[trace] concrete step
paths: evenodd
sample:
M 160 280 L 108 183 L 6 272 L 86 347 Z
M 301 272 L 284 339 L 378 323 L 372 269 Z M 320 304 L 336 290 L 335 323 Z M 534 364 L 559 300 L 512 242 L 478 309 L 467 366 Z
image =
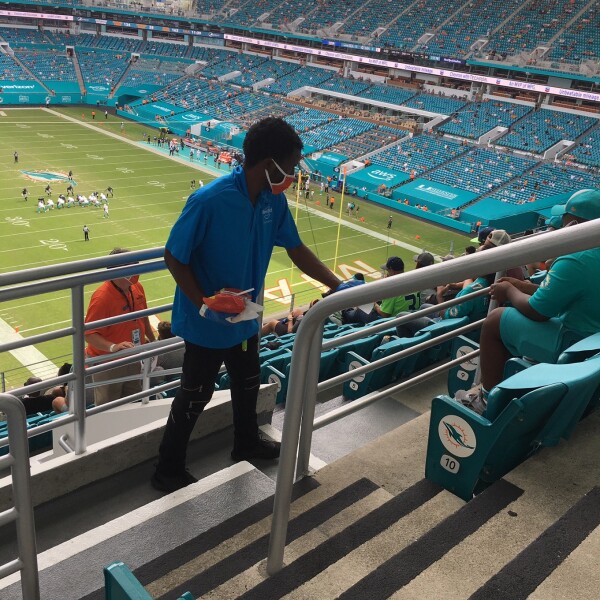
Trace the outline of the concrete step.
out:
M 314 477 L 303 479 L 295 484 L 283 570 L 272 578 L 265 573 L 274 481 L 243 462 L 40 554 L 42 599 L 103 599 L 101 568 L 116 559 L 127 563 L 154 599 L 167 600 L 187 591 L 202 599 L 342 599 L 507 598 L 594 598 L 600 582 L 600 466 L 598 460 L 600 414 L 593 414 L 580 424 L 571 440 L 538 453 L 467 504 L 423 478 L 430 413 L 425 413 L 321 469 Z M 0 597 L 7 600 L 21 597 L 18 584 L 5 585 Z

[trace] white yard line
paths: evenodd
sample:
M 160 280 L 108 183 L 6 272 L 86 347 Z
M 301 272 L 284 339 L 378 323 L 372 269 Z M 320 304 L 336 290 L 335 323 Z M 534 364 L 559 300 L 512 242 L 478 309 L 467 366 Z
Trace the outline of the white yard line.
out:
M 43 354 L 33 346 L 10 350 L 10 354 L 13 356 L 34 375 L 43 378 L 48 376 L 49 366 L 56 372 L 59 368 Z M 5 343 L 13 342 L 25 338 L 14 330 L 15 329 L 5 321 L 0 318 L 0 339 Z

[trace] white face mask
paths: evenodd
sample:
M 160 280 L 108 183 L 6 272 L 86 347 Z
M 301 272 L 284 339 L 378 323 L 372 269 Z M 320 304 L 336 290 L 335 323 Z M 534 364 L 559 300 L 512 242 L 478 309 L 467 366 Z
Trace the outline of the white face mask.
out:
M 274 159 L 271 159 L 283 177 L 282 181 L 278 183 L 273 183 L 270 178 L 269 172 L 265 169 L 266 178 L 271 188 L 272 194 L 280 194 L 286 191 L 292 184 L 296 179 L 295 175 L 291 175 L 286 173 L 278 164 Z

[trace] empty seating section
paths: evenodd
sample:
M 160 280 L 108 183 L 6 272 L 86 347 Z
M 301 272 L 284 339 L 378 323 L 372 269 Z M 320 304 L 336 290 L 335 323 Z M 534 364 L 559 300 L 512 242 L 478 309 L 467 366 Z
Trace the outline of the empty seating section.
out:
M 210 82 L 194 78 L 188 78 L 188 79 L 180 81 L 153 95 L 158 101 L 163 100 L 169 103 L 183 107 L 187 110 L 200 109 L 206 105 L 215 104 L 230 99 L 239 94 L 238 91 L 225 84 L 214 82 Z
M 88 33 L 80 33 L 76 35 L 59 34 L 46 32 L 46 36 L 50 38 L 56 44 L 62 46 L 81 46 L 94 47 L 100 36 Z
M 144 43 L 142 39 L 135 37 L 127 38 L 119 36 L 112 36 L 104 35 L 97 38 L 95 47 L 125 53 L 138 52 Z
M 364 91 L 370 87 L 370 83 L 347 79 L 339 75 L 333 77 L 317 86 L 321 89 L 352 95 L 356 95 Z
M 377 84 L 372 84 L 372 86 L 357 94 L 357 96 L 377 101 L 400 105 L 407 101 L 416 94 L 416 93 L 396 86 Z
M 584 165 L 600 167 L 600 128 L 596 128 L 573 149 L 569 151 L 569 155 L 574 161 Z
M 286 121 L 300 133 L 305 132 L 327 123 L 337 118 L 337 115 L 323 111 L 315 110 L 317 109 L 304 108 L 285 118 Z
M 201 75 L 209 79 L 215 79 L 235 71 L 240 71 L 243 73 L 250 73 L 256 67 L 265 62 L 264 58 L 252 55 L 240 54 L 232 52 L 227 52 L 225 59 L 216 63 L 209 64 L 201 70 Z
M 317 9 L 308 14 L 303 22 L 298 26 L 300 31 L 306 33 L 316 33 L 317 30 L 324 28 L 329 28 L 337 22 L 342 22 L 355 12 L 364 4 L 365 0 L 346 0 L 342 3 L 336 0 L 317 0 Z
M 0 38 L 4 41 L 8 42 L 12 49 L 21 48 L 26 48 L 34 44 L 45 44 L 47 45 L 51 43 L 50 39 L 37 29 L 30 29 L 2 27 L 0 29 Z
M 144 46 L 140 49 L 140 53 L 156 56 L 154 55 L 177 58 L 188 58 L 188 45 L 181 43 L 170 43 L 157 41 L 152 39 L 147 41 Z
M 389 127 L 381 126 L 376 126 L 353 138 L 329 148 L 329 150 L 352 158 L 358 158 L 394 142 L 405 135 L 403 131 Z
M 485 47 L 500 53 L 504 52 L 510 55 L 525 51 L 531 52 L 537 47 L 550 39 L 573 18 L 575 14 L 587 4 L 590 0 L 533 0 L 512 19 L 508 22 L 498 31 L 492 34 L 489 45 Z
M 534 160 L 480 148 L 474 148 L 464 155 L 438 168 L 427 174 L 427 179 L 440 183 L 479 194 L 487 193 L 525 172 L 536 164 Z
M 222 7 L 223 3 L 215 0 L 197 0 L 194 4 L 198 13 L 208 15 L 214 14 L 216 12 Z
M 100 51 L 81 48 L 77 50 L 77 56 L 83 78 L 86 84 L 103 84 L 111 87 L 117 83 L 130 62 L 127 56 L 120 55 L 115 55 L 114 53 L 106 51 Z
M 31 76 L 12 58 L 6 54 L 0 53 L 0 80 L 20 81 L 27 80 L 31 80 Z
M 245 114 L 238 116 L 235 120 L 235 122 L 248 129 L 253 123 L 270 116 L 275 117 L 286 118 L 298 111 L 299 107 L 295 105 L 283 102 L 271 105 L 256 111 L 251 114 Z
M 416 46 L 420 37 L 424 34 L 439 27 L 444 21 L 464 4 L 464 0 L 445 0 L 442 9 L 438 0 L 420 0 L 400 17 L 380 38 L 380 42 L 387 43 L 402 49 L 410 50 Z
M 543 109 L 529 114 L 504 136 L 496 141 L 497 145 L 537 153 L 543 152 L 561 140 L 565 139 L 572 141 L 598 122 L 595 118 L 548 110 Z
M 215 105 L 211 106 L 211 111 L 218 118 L 224 120 L 233 120 L 241 115 L 250 114 L 258 110 L 271 107 L 276 102 L 268 96 L 252 93 L 244 93 L 233 98 L 224 100 Z
M 336 119 L 331 122 L 301 134 L 300 136 L 305 146 L 310 146 L 316 150 L 320 150 L 334 146 L 344 141 L 352 138 L 374 127 L 374 124 L 355 119 Z
M 600 15 L 600 4 L 596 2 L 590 5 L 584 14 L 574 23 L 562 33 L 554 43 L 549 55 L 550 58 L 558 60 L 565 59 L 569 61 L 576 61 L 588 59 L 598 60 L 600 56 L 600 35 L 599 31 Z
M 163 72 L 159 70 L 153 71 L 135 68 L 128 71 L 125 78 L 120 83 L 119 87 L 124 86 L 134 87 L 142 85 L 157 85 L 163 87 L 179 79 L 183 75 L 180 73 L 173 73 Z
M 228 24 L 246 26 L 250 26 L 256 22 L 259 17 L 274 10 L 282 0 L 243 0 L 240 2 L 235 2 L 229 5 L 224 11 L 226 16 L 221 19 L 224 24 Z M 239 9 L 232 14 L 228 14 L 233 7 Z
M 465 106 L 466 102 L 461 100 L 428 94 L 423 93 L 412 97 L 404 103 L 405 107 L 436 113 L 449 115 L 459 110 Z
M 315 8 L 315 4 L 314 0 L 282 0 L 284 1 L 275 8 L 270 14 L 270 18 L 266 20 L 271 23 L 274 28 L 279 29 L 283 26 L 287 26 L 300 17 L 304 17 Z
M 486 0 L 475 0 L 467 4 L 465 9 L 454 15 L 452 19 L 437 31 L 435 37 L 424 44 L 419 46 L 419 50 L 425 50 L 443 55 L 458 57 L 464 57 L 471 52 L 471 46 L 480 38 L 485 38 L 494 27 L 506 20 L 518 7 L 522 5 L 522 0 L 507 0 L 500 3 L 491 3 Z
M 396 0 L 380 0 L 363 3 L 365 5 L 350 18 L 346 20 L 344 24 L 338 31 L 339 33 L 359 35 L 360 36 L 370 36 L 376 29 L 389 23 L 394 20 L 403 9 Z
M 458 156 L 467 151 L 468 147 L 450 141 L 442 140 L 426 135 L 421 135 L 405 141 L 396 146 L 387 149 L 369 158 L 373 164 L 408 173 L 414 171 L 417 176 L 438 166 Z
M 238 76 L 229 80 L 230 83 L 246 87 L 250 87 L 259 82 L 268 79 L 279 79 L 299 69 L 298 64 L 277 60 L 267 60 L 261 64 L 253 66 L 252 70 L 245 72 Z
M 568 168 L 563 165 L 553 164 L 544 164 L 514 181 L 508 186 L 499 191 L 494 197 L 502 201 L 517 204 L 524 204 L 529 201 L 537 201 L 549 197 L 579 189 L 600 187 L 600 174 L 593 174 Z
M 443 133 L 471 139 L 476 139 L 497 126 L 510 127 L 514 122 L 527 114 L 533 108 L 529 106 L 493 100 L 488 100 L 481 102 L 469 103 L 453 116 L 450 120 L 437 129 Z
M 15 52 L 16 57 L 23 62 L 38 79 L 50 81 L 76 81 L 76 72 L 72 60 L 64 54 L 64 49 L 61 54 L 57 52 L 25 51 L 19 51 Z
M 324 82 L 334 76 L 335 71 L 306 66 L 304 66 L 285 76 L 281 77 L 278 81 L 263 88 L 264 90 L 274 94 L 286 95 L 295 90 L 305 86 L 319 87 Z

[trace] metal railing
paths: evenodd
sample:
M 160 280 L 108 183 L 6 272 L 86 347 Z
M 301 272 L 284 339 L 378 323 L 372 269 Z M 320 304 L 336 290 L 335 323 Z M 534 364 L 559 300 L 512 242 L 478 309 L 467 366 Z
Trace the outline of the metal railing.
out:
M 297 332 L 291 364 L 285 415 L 267 563 L 267 572 L 272 575 L 282 570 L 292 490 L 295 477 L 307 476 L 312 435 L 315 425 L 314 413 L 317 394 L 323 326 L 326 319 L 333 313 L 349 306 L 359 306 L 383 298 L 406 295 L 417 290 L 431 288 L 444 283 L 500 271 L 518 264 L 526 264 L 591 248 L 597 247 L 600 239 L 600 219 L 547 234 L 523 239 L 501 247 L 467 256 L 354 288 L 342 294 L 334 294 L 315 305 L 304 318 Z M 404 382 L 385 391 L 386 395 L 411 384 Z M 325 416 L 316 421 L 316 426 L 323 426 L 331 416 Z M 468 355 L 454 360 L 458 365 L 468 359 Z M 379 398 L 375 396 L 361 401 L 363 405 Z M 389 327 L 388 322 L 379 328 Z M 412 385 L 421 380 L 413 380 Z
M 15 559 L 0 566 L 0 579 L 21 570 L 21 585 L 23 600 L 40 600 L 35 530 L 30 485 L 30 471 L 28 442 L 26 432 L 26 416 L 24 406 L 15 396 L 8 394 L 0 394 L 0 411 L 6 414 L 11 441 L 9 454 L 0 458 L 0 471 L 7 468 L 11 469 L 14 506 L 0 513 L 0 527 L 14 521 L 16 525 L 18 552 L 19 556 Z

